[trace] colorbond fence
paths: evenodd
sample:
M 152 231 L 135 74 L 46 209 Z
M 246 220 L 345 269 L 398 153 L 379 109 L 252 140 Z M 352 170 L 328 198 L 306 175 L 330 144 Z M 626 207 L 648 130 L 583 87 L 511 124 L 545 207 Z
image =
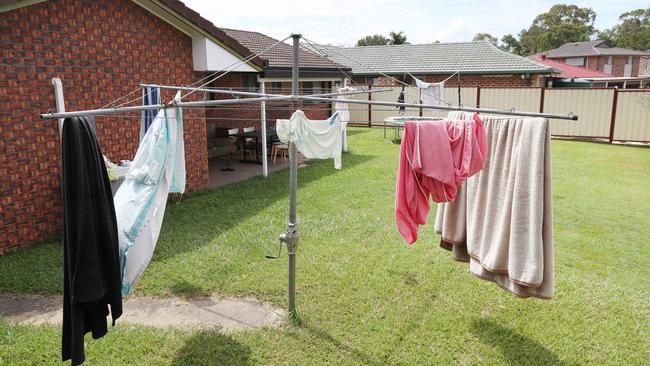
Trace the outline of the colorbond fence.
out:
M 572 112 L 580 117 L 578 122 L 551 120 L 552 135 L 584 139 L 606 139 L 610 141 L 650 142 L 650 90 L 620 90 L 613 88 L 568 88 L 564 89 L 524 88 L 485 88 L 470 87 L 461 89 L 461 102 L 464 106 L 522 110 L 564 114 Z M 381 126 L 385 118 L 398 115 L 398 109 L 394 107 L 358 105 L 349 105 L 352 123 Z M 355 95 L 355 99 L 387 101 L 396 102 L 402 87 L 394 87 L 392 91 L 375 93 L 370 95 Z M 448 113 L 414 108 L 407 108 L 405 116 L 433 116 L 444 117 Z M 445 88 L 444 99 L 454 105 L 458 105 L 458 88 Z M 416 88 L 405 88 L 405 103 L 417 103 L 420 97 Z

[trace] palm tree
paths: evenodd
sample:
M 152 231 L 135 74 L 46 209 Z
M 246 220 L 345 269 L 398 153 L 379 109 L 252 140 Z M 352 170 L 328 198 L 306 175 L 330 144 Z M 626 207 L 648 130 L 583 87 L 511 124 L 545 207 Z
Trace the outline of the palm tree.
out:
M 392 31 L 391 30 L 389 37 L 389 44 L 393 45 L 408 44 L 410 43 L 408 41 L 407 43 L 407 38 L 403 31 L 396 33 Z

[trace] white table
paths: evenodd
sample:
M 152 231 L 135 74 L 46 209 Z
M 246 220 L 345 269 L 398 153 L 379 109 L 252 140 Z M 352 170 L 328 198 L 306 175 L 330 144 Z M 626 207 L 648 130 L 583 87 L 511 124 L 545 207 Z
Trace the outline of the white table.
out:
M 427 121 L 436 120 L 442 120 L 442 118 L 436 117 L 407 116 L 396 116 L 392 117 L 388 117 L 384 119 L 384 140 L 386 140 L 386 129 L 389 125 L 394 127 L 394 137 L 393 141 L 399 139 L 399 129 L 404 127 L 405 121 L 416 120 L 429 120 Z

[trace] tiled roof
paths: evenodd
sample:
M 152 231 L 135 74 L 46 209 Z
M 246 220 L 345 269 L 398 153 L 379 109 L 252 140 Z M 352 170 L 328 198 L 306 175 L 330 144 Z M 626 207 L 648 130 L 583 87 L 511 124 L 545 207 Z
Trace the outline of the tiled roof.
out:
M 407 72 L 414 74 L 449 74 L 459 71 L 464 74 L 492 74 L 535 73 L 549 73 L 553 72 L 552 68 L 502 50 L 490 42 L 464 42 L 462 43 L 441 43 L 410 45 L 396 45 L 353 47 L 342 48 L 329 46 L 325 47 L 324 52 L 336 62 L 351 67 L 354 74 L 361 75 L 378 75 L 379 70 L 383 73 L 397 75 Z
M 568 57 L 599 56 L 599 55 L 606 56 L 622 55 L 623 56 L 643 56 L 647 55 L 646 52 L 617 47 L 612 47 L 607 41 L 599 40 L 595 41 L 577 42 L 567 43 L 560 47 L 555 49 L 540 53 L 540 54 L 544 54 L 551 58 Z
M 251 53 L 258 53 L 278 42 L 278 40 L 258 32 L 221 28 L 226 34 L 236 40 L 250 50 Z M 292 67 L 293 57 L 293 51 L 292 46 L 284 42 L 282 42 L 258 57 L 264 60 L 269 68 L 277 68 L 286 69 Z M 299 55 L 299 68 L 315 69 L 338 70 L 340 68 L 344 70 L 350 70 L 345 66 L 339 65 L 322 56 L 308 50 L 301 48 Z
M 589 69 L 583 67 L 571 65 L 559 61 L 546 58 L 544 59 L 538 55 L 529 56 L 529 59 L 546 65 L 560 71 L 560 75 L 553 75 L 562 78 L 583 78 L 588 79 L 595 78 L 608 77 L 612 77 L 613 75 L 606 73 Z
M 247 57 L 249 54 L 248 50 L 242 45 L 208 20 L 204 18 L 197 12 L 186 6 L 182 1 L 176 0 L 161 0 L 162 3 L 202 29 L 235 51 L 240 55 Z M 256 57 L 249 61 L 261 67 L 263 64 L 262 58 Z

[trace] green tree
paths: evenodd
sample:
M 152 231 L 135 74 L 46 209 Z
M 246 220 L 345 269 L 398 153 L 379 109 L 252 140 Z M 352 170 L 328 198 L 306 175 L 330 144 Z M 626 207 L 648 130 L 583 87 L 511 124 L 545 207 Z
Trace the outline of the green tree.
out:
M 527 54 L 523 50 L 518 40 L 511 34 L 505 34 L 501 39 L 501 43 L 500 47 L 504 50 L 515 54 L 522 55 Z
M 593 25 L 597 14 L 589 7 L 581 8 L 575 5 L 565 4 L 556 4 L 550 8 L 548 12 L 540 14 L 534 19 L 530 27 L 519 32 L 519 39 L 517 40 L 513 35 L 507 35 L 502 38 L 503 48 L 515 53 L 522 55 L 526 55 L 545 51 L 562 46 L 566 43 L 573 42 L 588 41 L 596 31 Z
M 362 46 L 385 45 L 389 45 L 410 44 L 407 42 L 407 38 L 403 31 L 398 32 L 398 33 L 391 31 L 388 38 L 379 34 L 369 35 L 362 38 L 357 41 L 356 46 L 358 47 Z
M 410 43 L 408 41 L 407 43 L 407 38 L 403 31 L 396 33 L 392 31 L 391 31 L 389 35 L 389 44 L 393 45 L 408 44 Z
M 556 4 L 546 13 L 539 14 L 533 21 L 531 27 L 527 30 L 523 30 L 520 34 L 520 42 L 522 50 L 527 53 L 536 53 L 559 47 L 567 43 L 572 42 L 588 41 L 595 32 L 594 23 L 597 14 L 590 8 L 581 8 L 575 5 L 561 4 Z
M 498 38 L 494 36 L 489 33 L 485 33 L 481 32 L 479 33 L 478 33 L 473 37 L 472 42 L 490 42 L 496 45 L 498 44 Z
M 619 23 L 611 29 L 603 31 L 599 35 L 599 39 L 609 40 L 615 45 L 621 47 L 639 50 L 645 50 L 650 49 L 650 7 L 646 9 L 638 9 L 621 14 L 619 18 Z
M 378 34 L 373 34 L 375 35 L 369 35 L 362 38 L 357 41 L 356 45 L 357 47 L 364 46 L 382 45 L 386 45 L 389 44 L 389 39 L 386 37 L 382 35 Z

